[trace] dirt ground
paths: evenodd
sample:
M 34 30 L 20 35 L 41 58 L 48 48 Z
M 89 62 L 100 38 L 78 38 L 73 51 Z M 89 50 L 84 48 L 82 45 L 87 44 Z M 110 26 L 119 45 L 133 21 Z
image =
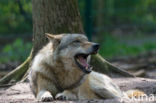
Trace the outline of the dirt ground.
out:
M 0 90 L 0 103 L 35 103 L 37 102 L 30 90 L 29 85 L 28 83 L 17 83 L 16 85 L 9 87 L 1 87 Z M 113 79 L 115 83 L 117 83 L 123 91 L 126 91 L 130 89 L 138 89 L 143 91 L 150 97 L 151 94 L 156 95 L 156 80 L 152 79 L 140 78 L 116 78 L 114 79 Z M 155 99 L 149 99 L 145 98 L 141 101 L 143 102 L 138 102 L 138 100 L 128 100 L 122 99 L 122 100 L 117 99 L 99 100 L 81 101 L 53 101 L 53 103 L 156 103 L 156 97 L 153 98 Z

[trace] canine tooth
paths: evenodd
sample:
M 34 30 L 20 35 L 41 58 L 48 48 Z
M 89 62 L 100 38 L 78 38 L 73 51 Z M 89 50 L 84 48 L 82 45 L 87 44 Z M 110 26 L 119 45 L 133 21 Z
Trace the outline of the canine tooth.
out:
M 94 68 L 90 66 L 90 70 L 92 70 Z
M 80 62 L 78 58 L 76 59 L 79 63 Z

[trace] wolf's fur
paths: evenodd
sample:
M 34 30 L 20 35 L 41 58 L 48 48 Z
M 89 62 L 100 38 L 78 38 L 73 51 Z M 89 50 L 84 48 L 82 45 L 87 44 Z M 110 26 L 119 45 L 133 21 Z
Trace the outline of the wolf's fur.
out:
M 45 101 L 50 101 L 54 99 L 65 99 L 72 100 L 77 99 L 75 100 L 92 99 L 112 98 L 116 98 L 127 97 L 124 92 L 121 91 L 118 86 L 114 84 L 110 78 L 103 74 L 98 73 L 93 71 L 92 72 L 88 74 L 81 70 L 76 64 L 74 59 L 74 55 L 78 53 L 87 53 L 92 50 L 91 49 L 92 45 L 96 43 L 89 42 L 85 36 L 80 34 L 70 34 L 52 35 L 48 34 L 47 37 L 49 38 L 50 42 L 40 50 L 34 59 L 31 67 L 30 78 L 30 84 L 33 92 L 37 98 L 38 100 Z

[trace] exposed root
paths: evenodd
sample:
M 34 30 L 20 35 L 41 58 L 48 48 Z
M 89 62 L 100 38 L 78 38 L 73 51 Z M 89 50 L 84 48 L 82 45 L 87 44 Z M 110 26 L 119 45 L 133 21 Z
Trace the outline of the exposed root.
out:
M 95 71 L 101 72 L 110 76 L 116 76 L 131 77 L 135 77 L 133 75 L 123 70 L 121 70 L 121 69 L 114 66 L 103 58 L 101 55 L 97 54 L 98 55 L 92 56 L 91 63 L 95 68 L 94 67 Z
M 0 80 L 0 86 L 2 84 L 6 84 L 10 82 L 14 82 L 14 83 L 20 80 L 21 80 L 21 79 L 23 76 L 27 71 L 29 67 L 30 62 L 32 58 L 32 54 L 30 54 L 30 56 L 20 65 L 15 69 L 14 70 L 10 72 L 2 78 Z

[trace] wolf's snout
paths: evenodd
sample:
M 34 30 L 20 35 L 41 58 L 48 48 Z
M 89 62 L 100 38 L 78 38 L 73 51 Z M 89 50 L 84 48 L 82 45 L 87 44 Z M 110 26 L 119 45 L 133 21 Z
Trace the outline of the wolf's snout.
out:
M 93 51 L 98 51 L 98 50 L 100 46 L 98 43 L 94 43 L 93 46 Z

